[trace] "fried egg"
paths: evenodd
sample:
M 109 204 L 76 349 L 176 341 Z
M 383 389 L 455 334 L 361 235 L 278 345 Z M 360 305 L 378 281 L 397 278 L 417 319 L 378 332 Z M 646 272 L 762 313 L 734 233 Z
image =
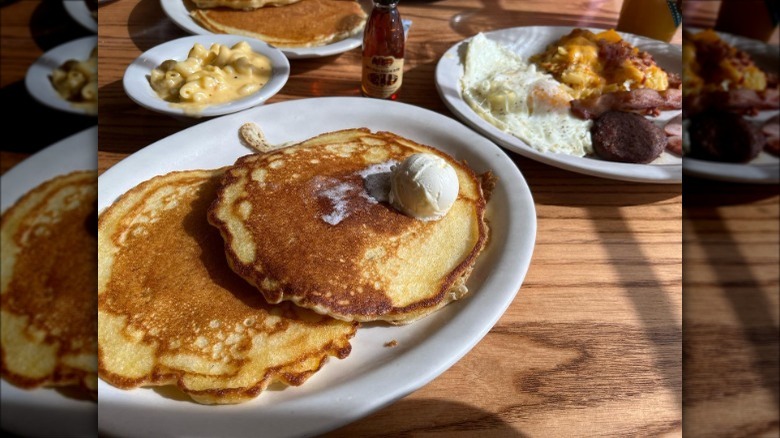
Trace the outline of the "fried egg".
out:
M 593 152 L 590 132 L 592 122 L 574 117 L 570 111 L 570 102 L 573 98 L 568 87 L 555 80 L 551 75 L 538 71 L 535 65 L 527 63 L 522 57 L 480 33 L 471 39 L 466 52 L 465 69 L 461 82 L 461 89 L 464 99 L 480 117 L 500 129 L 518 138 L 540 152 L 562 153 L 577 156 L 584 156 Z

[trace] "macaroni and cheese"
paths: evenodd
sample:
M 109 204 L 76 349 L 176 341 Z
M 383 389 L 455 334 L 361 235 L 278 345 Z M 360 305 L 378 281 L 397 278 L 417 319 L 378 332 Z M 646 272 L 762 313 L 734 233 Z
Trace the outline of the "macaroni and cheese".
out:
M 93 114 L 97 112 L 97 98 L 98 94 L 97 73 L 97 47 L 91 51 L 89 59 L 83 61 L 79 60 L 68 60 L 59 67 L 54 69 L 50 78 L 53 87 L 62 98 L 73 103 L 75 107 L 83 108 L 89 113 Z
M 200 44 L 195 44 L 184 61 L 168 60 L 151 71 L 150 84 L 160 98 L 172 103 L 198 107 L 227 102 L 251 95 L 259 90 L 268 82 L 272 70 L 269 57 L 253 52 L 248 43 L 240 42 L 231 47 L 215 43 L 208 50 Z

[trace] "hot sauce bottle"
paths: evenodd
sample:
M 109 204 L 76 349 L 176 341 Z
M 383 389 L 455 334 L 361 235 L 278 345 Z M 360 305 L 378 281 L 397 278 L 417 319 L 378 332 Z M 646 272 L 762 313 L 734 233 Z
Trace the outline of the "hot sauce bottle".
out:
M 365 28 L 363 41 L 361 90 L 364 96 L 395 100 L 402 83 L 404 56 L 404 32 L 402 22 L 397 7 L 399 0 L 374 0 L 373 8 Z

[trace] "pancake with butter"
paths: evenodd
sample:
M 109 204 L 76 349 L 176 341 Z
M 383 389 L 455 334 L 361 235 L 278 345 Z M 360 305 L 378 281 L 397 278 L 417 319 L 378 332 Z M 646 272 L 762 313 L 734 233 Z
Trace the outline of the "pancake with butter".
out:
M 81 171 L 54 178 L 30 191 L 3 214 L 0 232 L 1 269 L 0 310 L 2 376 L 12 384 L 24 388 L 77 385 L 92 391 L 97 391 L 95 286 L 96 269 L 95 228 L 97 189 L 96 172 Z
M 488 229 L 484 219 L 485 199 L 479 180 L 466 165 L 435 149 L 387 132 L 373 133 L 366 129 L 353 129 L 324 134 L 286 148 L 267 153 L 243 157 L 227 171 L 216 200 L 209 210 L 209 221 L 222 232 L 228 259 L 233 270 L 259 289 L 269 302 L 291 301 L 300 306 L 347 321 L 369 321 L 382 320 L 397 324 L 410 323 L 467 294 L 465 282 L 486 242 Z M 460 189 L 450 211 L 439 220 L 420 220 L 401 213 L 387 202 L 384 185 L 391 167 L 416 153 L 428 153 L 440 157 L 455 169 Z
M 329 356 L 346 357 L 352 349 L 349 342 L 358 325 L 335 320 L 289 304 L 269 305 L 257 291 L 231 271 L 225 259 L 220 235 L 206 220 L 207 209 L 214 197 L 222 171 L 187 171 L 156 177 L 133 188 L 102 213 L 99 219 L 98 332 L 99 372 L 102 379 L 117 387 L 126 389 L 141 386 L 176 385 L 197 402 L 207 404 L 239 403 L 255 397 L 271 383 L 277 381 L 290 385 L 300 385 L 321 367 Z
M 367 16 L 365 12 L 357 2 L 346 0 L 303 0 L 286 6 L 278 7 L 265 7 L 248 11 L 244 11 L 225 8 L 211 9 L 196 9 L 191 11 L 191 15 L 200 25 L 213 32 L 240 35 L 259 39 L 278 47 L 312 47 L 333 43 L 347 38 L 360 32 L 364 27 Z

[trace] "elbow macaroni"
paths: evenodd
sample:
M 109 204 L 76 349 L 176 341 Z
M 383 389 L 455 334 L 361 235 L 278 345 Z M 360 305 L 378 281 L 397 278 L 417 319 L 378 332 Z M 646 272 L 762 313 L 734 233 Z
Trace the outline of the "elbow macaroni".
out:
M 169 102 L 180 104 L 207 105 L 227 102 L 247 96 L 260 90 L 268 81 L 271 75 L 270 61 L 266 56 L 253 52 L 248 43 L 240 42 L 231 47 L 215 43 L 208 49 L 196 43 L 190 51 L 187 58 L 183 61 L 167 60 L 151 71 L 150 84 L 159 97 Z
M 82 107 L 91 113 L 97 112 L 97 98 L 98 94 L 97 77 L 97 47 L 91 51 L 89 59 L 83 61 L 77 60 L 68 60 L 59 67 L 53 70 L 50 79 L 53 87 L 62 98 Z

